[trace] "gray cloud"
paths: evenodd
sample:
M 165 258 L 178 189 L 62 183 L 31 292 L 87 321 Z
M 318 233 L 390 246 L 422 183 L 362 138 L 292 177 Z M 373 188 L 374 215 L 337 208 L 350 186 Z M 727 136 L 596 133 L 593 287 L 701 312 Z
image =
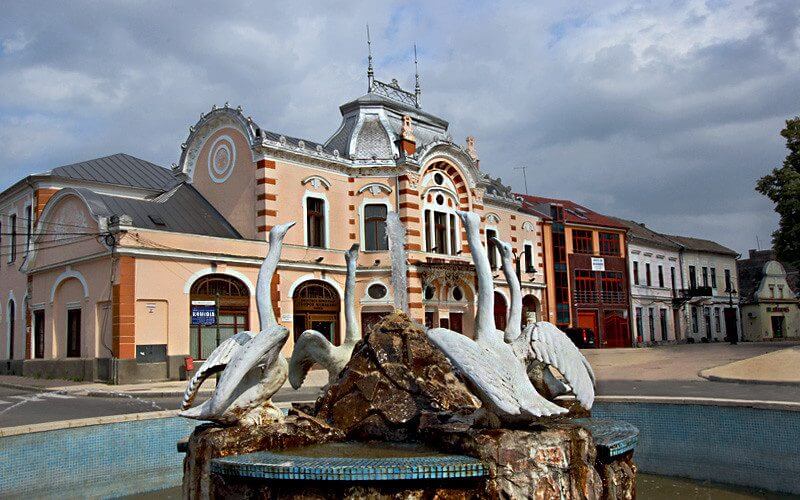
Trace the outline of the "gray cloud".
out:
M 636 2 L 598 0 L 565 6 L 566 2 L 365 2 L 334 3 L 194 2 L 175 8 L 161 2 L 6 2 L 0 25 L 0 139 L 0 184 L 8 185 L 24 174 L 121 150 L 166 165 L 176 160 L 189 126 L 214 103 L 241 104 L 265 128 L 322 141 L 339 125 L 338 105 L 365 91 L 364 24 L 370 22 L 378 76 L 413 86 L 412 43 L 419 45 L 424 108 L 449 120 L 454 138 L 477 134 L 482 168 L 523 191 L 521 175 L 512 167 L 529 165 L 529 188 L 539 194 L 571 198 L 604 212 L 637 219 L 664 231 L 712 238 L 741 251 L 753 245 L 756 233 L 764 243 L 777 222 L 768 202 L 753 191 L 754 180 L 780 162 L 785 153 L 778 133 L 784 119 L 797 113 L 796 89 L 800 87 L 798 46 L 800 9 L 796 1 Z

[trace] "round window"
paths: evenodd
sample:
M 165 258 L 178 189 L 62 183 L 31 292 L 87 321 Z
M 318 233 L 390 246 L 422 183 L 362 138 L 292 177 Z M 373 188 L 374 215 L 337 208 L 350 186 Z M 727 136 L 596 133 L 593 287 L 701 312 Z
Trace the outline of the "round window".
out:
M 436 203 L 439 205 L 443 205 L 444 203 L 444 199 L 443 195 L 439 194 L 436 197 Z
M 444 182 L 444 178 L 442 174 L 440 173 L 435 173 L 434 176 L 434 182 L 438 185 L 442 185 Z
M 369 297 L 373 299 L 381 299 L 387 296 L 387 289 L 384 285 L 380 284 L 373 284 L 368 287 L 367 292 Z
M 459 301 L 460 301 L 464 298 L 463 292 L 460 287 L 456 286 L 454 288 L 452 293 L 454 300 Z
M 424 295 L 425 300 L 431 300 L 434 298 L 435 292 L 435 288 L 431 285 L 429 285 L 425 288 Z

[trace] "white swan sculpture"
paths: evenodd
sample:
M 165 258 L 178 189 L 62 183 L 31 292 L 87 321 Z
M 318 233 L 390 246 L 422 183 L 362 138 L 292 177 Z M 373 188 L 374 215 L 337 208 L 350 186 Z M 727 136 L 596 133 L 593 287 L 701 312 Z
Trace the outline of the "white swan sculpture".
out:
M 242 424 L 247 425 L 259 425 L 266 420 L 280 420 L 284 414 L 271 403 L 271 398 L 280 388 L 287 378 L 287 362 L 280 352 L 288 338 L 289 331 L 277 323 L 271 301 L 271 282 L 280 258 L 283 239 L 286 233 L 295 223 L 290 222 L 273 227 L 270 231 L 269 249 L 260 269 L 257 282 L 256 298 L 261 331 L 257 333 L 241 332 L 223 342 L 215 349 L 190 381 L 183 398 L 181 416 L 201 420 L 207 420 L 226 425 Z M 191 407 L 201 385 L 209 376 L 221 372 L 219 381 L 210 399 L 198 406 Z
M 494 303 L 492 277 L 487 255 L 480 239 L 480 219 L 476 214 L 458 211 L 458 215 L 462 220 L 478 278 L 478 301 L 474 341 L 459 333 L 448 329 L 436 328 L 427 331 L 428 338 L 439 348 L 455 367 L 470 383 L 486 409 L 504 423 L 528 423 L 539 417 L 566 413 L 567 410 L 547 400 L 536 391 L 527 375 L 526 367 L 514 352 L 511 346 L 504 341 L 504 333 L 496 329 L 494 323 Z
M 337 347 L 318 331 L 312 330 L 307 330 L 302 333 L 296 343 L 289 364 L 289 381 L 294 389 L 299 389 L 302 385 L 308 372 L 315 363 L 322 365 L 328 372 L 330 381 L 335 380 L 350 360 L 355 346 L 361 336 L 360 326 L 355 313 L 355 299 L 356 265 L 358 257 L 359 244 L 354 244 L 345 254 L 347 272 L 344 295 L 345 309 L 345 332 L 344 341 Z
M 513 350 L 529 370 L 529 376 L 535 373 L 542 373 L 542 381 L 553 396 L 572 392 L 580 403 L 587 409 L 591 408 L 594 398 L 594 374 L 588 362 L 567 335 L 550 322 L 540 322 L 526 326 L 525 332 L 521 332 L 521 312 L 522 308 L 521 287 L 514 267 L 511 245 L 494 237 L 493 240 L 501 255 L 503 271 L 511 293 L 509 323 L 505 332 L 505 341 L 512 345 Z M 565 378 L 569 385 L 565 385 L 553 375 L 547 366 L 552 366 Z M 538 370 L 531 370 L 532 364 L 545 364 Z

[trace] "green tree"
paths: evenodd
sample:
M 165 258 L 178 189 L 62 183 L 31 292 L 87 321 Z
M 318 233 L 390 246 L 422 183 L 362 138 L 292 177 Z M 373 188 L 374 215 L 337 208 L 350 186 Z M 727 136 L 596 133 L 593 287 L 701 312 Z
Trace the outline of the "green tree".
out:
M 773 234 L 773 245 L 780 260 L 790 263 L 796 266 L 800 266 L 800 115 L 786 121 L 786 127 L 781 131 L 781 135 L 786 139 L 786 145 L 789 151 L 783 163 L 782 167 L 773 169 L 772 173 L 761 178 L 757 183 L 756 190 L 767 197 L 775 203 L 775 210 L 780 215 L 779 227 Z

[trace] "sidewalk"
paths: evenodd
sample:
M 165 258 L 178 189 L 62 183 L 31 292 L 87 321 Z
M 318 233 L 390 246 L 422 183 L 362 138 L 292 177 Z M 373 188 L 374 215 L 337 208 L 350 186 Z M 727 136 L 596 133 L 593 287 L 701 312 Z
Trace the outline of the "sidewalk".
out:
M 39 379 L 6 375 L 0 375 L 0 387 L 34 391 L 64 393 L 78 396 L 99 397 L 122 397 L 151 398 L 182 397 L 189 381 L 167 381 L 121 385 L 112 385 L 96 382 L 81 382 L 53 379 Z M 324 370 L 312 370 L 308 375 L 302 388 L 322 387 L 328 382 L 328 373 Z M 210 395 L 214 390 L 217 378 L 212 376 L 204 382 L 199 392 L 202 396 Z M 292 388 L 287 381 L 281 389 Z
M 700 371 L 701 376 L 713 381 L 762 384 L 800 385 L 800 346 L 781 350 Z

